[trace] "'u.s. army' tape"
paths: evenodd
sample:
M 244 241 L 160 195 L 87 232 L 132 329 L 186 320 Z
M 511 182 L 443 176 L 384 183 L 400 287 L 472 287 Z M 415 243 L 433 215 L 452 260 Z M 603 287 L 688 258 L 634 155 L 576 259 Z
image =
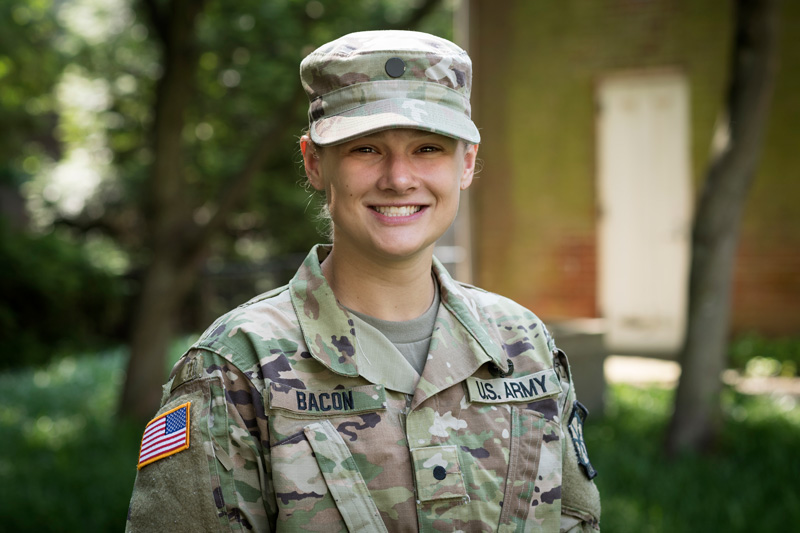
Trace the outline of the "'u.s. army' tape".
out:
M 467 379 L 470 403 L 495 403 L 528 402 L 560 394 L 562 390 L 558 375 L 552 368 L 533 374 L 515 378 L 499 378 L 487 380 L 471 377 Z

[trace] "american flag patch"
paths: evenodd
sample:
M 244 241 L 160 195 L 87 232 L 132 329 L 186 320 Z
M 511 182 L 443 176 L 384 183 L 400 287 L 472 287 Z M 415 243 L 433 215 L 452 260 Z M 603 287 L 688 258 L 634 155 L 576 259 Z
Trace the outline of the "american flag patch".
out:
M 189 447 L 189 421 L 190 401 L 155 418 L 146 426 L 142 440 L 138 464 L 139 469 L 148 464 L 181 451 Z

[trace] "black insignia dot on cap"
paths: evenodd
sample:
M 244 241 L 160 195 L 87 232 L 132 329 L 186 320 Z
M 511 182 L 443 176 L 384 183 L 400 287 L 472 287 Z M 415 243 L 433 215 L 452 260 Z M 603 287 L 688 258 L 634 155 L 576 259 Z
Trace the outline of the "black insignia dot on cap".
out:
M 401 59 L 397 57 L 393 57 L 388 60 L 385 65 L 385 70 L 388 75 L 393 78 L 397 78 L 403 75 L 405 71 L 406 67 L 405 62 Z
M 447 475 L 446 469 L 444 467 L 440 466 L 436 466 L 433 470 L 433 475 L 435 479 L 440 480 L 444 480 Z

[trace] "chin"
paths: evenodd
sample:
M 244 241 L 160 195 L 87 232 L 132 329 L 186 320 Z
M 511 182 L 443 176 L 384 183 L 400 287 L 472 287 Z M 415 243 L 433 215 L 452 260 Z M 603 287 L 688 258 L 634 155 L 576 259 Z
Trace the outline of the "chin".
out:
M 433 241 L 429 244 L 421 243 L 385 243 L 377 247 L 380 254 L 388 258 L 399 260 L 403 259 L 407 259 L 433 249 Z

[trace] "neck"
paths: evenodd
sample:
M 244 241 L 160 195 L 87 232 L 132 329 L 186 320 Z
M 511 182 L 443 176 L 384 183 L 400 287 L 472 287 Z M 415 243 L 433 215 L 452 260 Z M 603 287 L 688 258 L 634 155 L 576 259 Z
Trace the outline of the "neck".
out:
M 429 308 L 434 298 L 435 287 L 431 276 L 432 250 L 411 259 L 400 261 L 371 261 L 339 249 L 334 245 L 333 249 L 322 264 L 322 272 L 332 289 L 338 301 L 344 306 L 354 310 L 383 320 L 394 321 L 403 321 L 417 318 Z

